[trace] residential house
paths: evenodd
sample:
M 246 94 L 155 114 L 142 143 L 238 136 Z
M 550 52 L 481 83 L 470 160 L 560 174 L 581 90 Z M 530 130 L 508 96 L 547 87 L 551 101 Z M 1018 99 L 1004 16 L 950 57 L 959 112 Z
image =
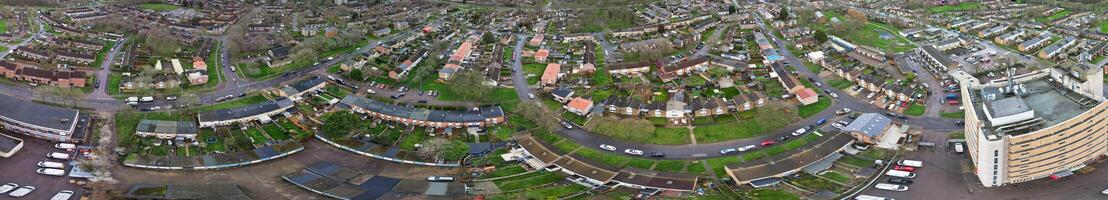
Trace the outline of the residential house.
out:
M 564 106 L 566 110 L 572 113 L 584 116 L 587 116 L 592 109 L 594 103 L 590 100 L 579 97 L 574 97 Z
M 561 68 L 560 64 L 553 63 L 549 63 L 545 69 L 540 79 L 540 84 L 545 87 L 550 87 L 555 86 L 560 76 Z
M 185 139 L 195 141 L 198 134 L 199 130 L 194 122 L 186 121 L 171 121 L 155 120 L 141 119 L 135 129 L 135 135 L 146 137 L 154 137 L 160 139 Z
M 390 121 L 411 125 L 438 128 L 488 127 L 506 122 L 507 119 L 502 109 L 498 106 L 481 107 L 476 109 L 468 110 L 430 110 L 423 108 L 418 108 L 408 107 L 381 102 L 361 96 L 353 95 L 348 95 L 341 100 L 338 106 L 349 109 L 355 112 L 366 114 L 381 120 Z
M 321 77 L 317 76 L 313 76 L 305 80 L 289 85 L 287 85 L 279 89 L 277 92 L 279 96 L 288 98 L 294 101 L 298 101 L 304 93 L 321 90 L 326 86 L 326 82 Z

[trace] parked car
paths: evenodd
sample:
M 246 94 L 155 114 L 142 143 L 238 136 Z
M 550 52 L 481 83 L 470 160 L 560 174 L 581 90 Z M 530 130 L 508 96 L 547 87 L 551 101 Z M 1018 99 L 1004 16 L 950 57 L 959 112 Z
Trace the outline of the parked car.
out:
M 893 200 L 895 199 L 882 197 L 877 196 L 865 195 L 859 195 L 855 197 L 854 200 Z
M 66 150 L 71 150 L 77 147 L 75 146 L 77 145 L 70 143 L 57 143 L 54 148 Z
M 894 166 L 893 167 L 894 170 L 898 170 L 910 172 L 914 172 L 915 168 L 909 166 L 905 166 L 898 165 Z
M 765 146 L 770 146 L 776 144 L 776 142 L 772 140 L 765 140 L 760 143 L 760 145 L 764 147 Z
M 528 97 L 531 99 L 535 99 L 535 95 L 532 93 L 528 93 Z
M 737 152 L 738 151 L 734 148 L 726 148 L 728 149 L 724 149 L 720 150 L 720 154 L 726 155 L 729 154 Z
M 807 129 L 806 128 L 802 128 L 797 130 L 792 133 L 793 136 L 798 136 L 802 135 L 807 132 Z
M 48 153 L 47 156 L 49 158 L 53 158 L 57 159 L 68 160 L 70 156 L 70 155 L 66 153 L 54 152 L 50 152 L 52 153 Z
M 739 152 L 743 152 L 755 149 L 758 147 L 755 145 L 746 145 L 748 146 L 741 147 L 737 149 Z
M 0 187 L 0 194 L 6 193 L 15 189 L 19 187 L 19 185 L 14 183 L 8 183 L 1 186 Z
M 833 125 L 832 123 L 832 127 L 839 129 L 843 129 L 846 127 L 838 123 L 834 123 Z
M 910 179 L 900 178 L 889 178 L 887 182 L 890 183 L 898 184 L 907 185 L 913 184 L 914 181 Z
M 665 156 L 665 154 L 660 152 L 652 152 L 647 155 L 649 157 L 660 158 L 664 158 Z
M 883 190 L 896 191 L 907 191 L 909 187 L 902 185 L 893 184 L 885 183 L 879 183 L 875 185 L 875 188 Z
M 851 109 L 847 108 L 843 108 L 843 109 L 836 111 L 836 115 L 840 115 L 847 114 L 851 112 Z
M 616 147 L 609 145 L 605 144 L 601 144 L 600 147 L 602 149 L 610 151 L 616 151 L 617 149 Z
M 50 200 L 67 200 L 71 198 L 74 194 L 74 192 L 69 190 L 63 190 L 53 196 Z
M 635 149 L 626 149 L 625 148 L 624 153 L 632 155 L 643 155 L 643 151 Z
M 563 126 L 567 129 L 573 129 L 573 125 L 571 123 L 567 122 L 562 122 Z
M 178 99 L 178 97 L 176 96 L 169 96 L 165 98 L 167 102 L 168 101 L 174 101 Z
M 36 188 L 32 186 L 23 186 L 15 190 L 8 194 L 9 196 L 14 197 L 21 197 L 25 196 L 30 193 L 34 191 Z
M 37 173 L 47 175 L 59 176 L 63 176 L 65 175 L 65 171 L 60 169 L 46 168 L 40 168 L 36 170 Z
M 58 162 L 53 162 L 46 160 L 48 161 L 41 161 L 37 163 L 37 166 L 47 168 L 51 168 L 64 169 L 65 167 L 66 166 L 62 163 Z
M 780 143 L 786 141 L 790 138 L 788 135 L 783 135 L 785 136 L 781 136 L 777 138 L 776 139 L 775 141 Z
M 453 182 L 454 180 L 454 178 L 453 177 L 445 176 L 429 176 L 428 178 L 427 176 L 427 181 L 432 182 Z

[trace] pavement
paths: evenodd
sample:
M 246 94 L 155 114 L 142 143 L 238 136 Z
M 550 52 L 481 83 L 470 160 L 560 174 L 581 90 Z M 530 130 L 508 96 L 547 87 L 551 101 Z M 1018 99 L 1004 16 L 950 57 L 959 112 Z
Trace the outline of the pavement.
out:
M 82 187 L 69 183 L 70 180 L 84 180 L 49 175 L 37 174 L 36 171 L 38 168 L 37 163 L 41 161 L 48 160 L 55 162 L 65 162 L 57 159 L 49 159 L 45 156 L 51 152 L 64 152 L 53 147 L 53 142 L 16 133 L 5 132 L 4 134 L 25 140 L 24 145 L 22 149 L 9 158 L 0 158 L 0 177 L 0 184 L 15 183 L 21 186 L 31 186 L 36 187 L 36 190 L 21 199 L 48 199 L 57 193 L 63 190 L 70 190 L 75 192 L 75 196 L 79 196 L 87 192 Z M 4 194 L 0 199 L 13 199 L 5 194 Z

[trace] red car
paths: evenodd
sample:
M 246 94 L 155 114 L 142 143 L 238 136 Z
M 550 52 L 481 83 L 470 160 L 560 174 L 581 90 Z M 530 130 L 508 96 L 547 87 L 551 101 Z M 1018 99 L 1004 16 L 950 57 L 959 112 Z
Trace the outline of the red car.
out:
M 778 143 L 772 140 L 766 140 L 762 142 L 761 141 L 761 146 L 770 146 L 775 144 Z
M 897 170 L 909 172 L 914 172 L 915 168 L 909 166 L 905 166 L 897 165 L 892 168 L 895 170 Z

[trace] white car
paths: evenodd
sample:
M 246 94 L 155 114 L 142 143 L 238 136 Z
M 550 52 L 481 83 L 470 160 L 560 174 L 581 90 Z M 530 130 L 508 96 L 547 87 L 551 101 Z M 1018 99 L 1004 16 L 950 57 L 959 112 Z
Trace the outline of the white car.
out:
M 720 154 L 725 154 L 723 155 L 730 154 L 738 151 L 734 148 L 729 148 L 727 149 L 720 150 Z
M 1102 194 L 1108 195 L 1108 189 L 1106 189 L 1102 191 Z M 1 191 L 0 189 L 0 193 L 3 193 L 2 189 Z M 0 188 L 2 188 L 1 186 Z
M 632 155 L 643 155 L 643 151 L 635 149 L 626 149 L 625 148 L 624 153 Z
M 23 186 L 10 193 L 8 195 L 12 197 L 21 197 L 25 196 L 30 193 L 34 191 L 36 188 L 32 186 Z
M 63 163 L 47 161 L 42 161 L 37 163 L 37 166 L 47 168 L 51 168 L 64 169 L 65 167 L 65 165 Z
M 884 183 L 879 183 L 875 185 L 875 188 L 883 190 L 896 191 L 907 191 L 909 187 L 902 185 Z
M 744 146 L 737 149 L 737 151 L 742 152 L 749 151 L 757 148 L 757 146 L 755 145 L 746 145 L 748 146 Z
M 610 151 L 616 151 L 617 149 L 616 147 L 609 145 L 605 144 L 601 144 L 600 147 L 602 149 Z
M 19 185 L 14 183 L 8 183 L 1 186 L 0 187 L 0 194 L 6 193 L 15 189 L 19 187 Z
M 74 194 L 74 192 L 69 190 L 63 190 L 53 196 L 50 200 L 67 200 L 71 198 Z
M 534 99 L 535 97 L 536 96 L 532 93 L 528 93 L 528 97 L 531 99 Z
M 70 143 L 57 143 L 54 148 L 66 150 L 71 150 L 77 147 L 75 146 L 77 145 Z
M 52 152 L 47 155 L 48 158 L 53 158 L 57 159 L 68 160 L 69 158 L 69 154 L 65 153 L 56 152 Z
M 808 131 L 804 128 L 802 128 L 797 130 L 793 133 L 791 134 L 794 136 L 798 136 L 802 135 Z
M 839 129 L 843 129 L 846 127 L 838 123 L 834 123 L 831 125 L 835 128 Z
M 60 169 L 46 168 L 40 168 L 36 170 L 37 173 L 47 175 L 59 176 L 63 176 L 65 175 L 65 171 Z

